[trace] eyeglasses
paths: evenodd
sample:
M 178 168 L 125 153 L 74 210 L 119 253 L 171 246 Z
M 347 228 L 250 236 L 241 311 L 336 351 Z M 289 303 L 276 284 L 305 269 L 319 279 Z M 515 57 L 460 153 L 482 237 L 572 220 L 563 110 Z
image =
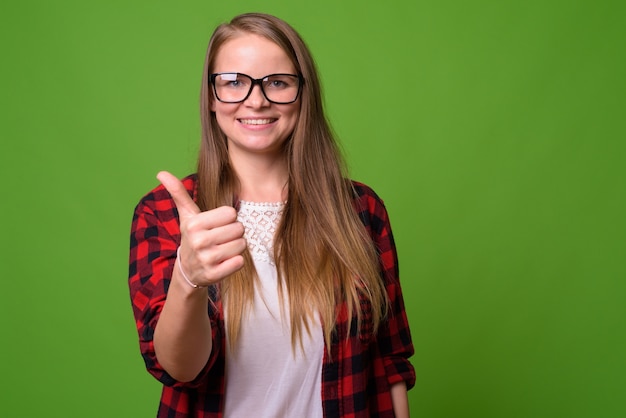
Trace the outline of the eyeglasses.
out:
M 238 73 L 216 73 L 210 75 L 210 82 L 213 86 L 216 97 L 220 102 L 229 103 L 239 103 L 245 101 L 250 95 L 255 85 L 259 85 L 264 96 L 269 102 L 277 104 L 287 104 L 295 102 L 299 96 L 303 80 L 301 76 L 290 74 L 272 74 L 258 79 L 254 79 L 246 74 Z

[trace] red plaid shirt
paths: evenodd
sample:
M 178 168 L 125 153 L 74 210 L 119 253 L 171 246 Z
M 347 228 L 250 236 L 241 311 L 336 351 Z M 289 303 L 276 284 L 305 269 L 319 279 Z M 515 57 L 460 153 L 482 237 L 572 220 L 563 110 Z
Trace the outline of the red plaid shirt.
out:
M 415 383 L 414 369 L 407 359 L 414 353 L 398 275 L 397 255 L 386 209 L 376 194 L 367 186 L 355 182 L 355 207 L 378 249 L 384 278 L 391 305 L 390 313 L 375 336 L 367 326 L 357 330 L 355 324 L 348 331 L 345 304 L 338 309 L 337 331 L 334 335 L 330 353 L 325 349 L 322 371 L 322 403 L 325 417 L 394 417 L 389 386 L 404 381 L 410 389 Z M 225 345 L 223 313 L 216 286 L 208 289 L 208 293 L 215 303 L 208 311 L 213 331 L 213 350 L 206 366 L 194 381 L 186 383 L 175 381 L 156 360 L 153 341 L 154 330 L 165 301 L 180 240 L 178 213 L 168 192 L 160 185 L 144 197 L 136 207 L 132 223 L 130 252 L 129 281 L 131 300 L 140 342 L 140 349 L 148 371 L 164 385 L 157 417 L 179 418 L 196 417 L 216 418 L 223 416 L 224 396 Z M 182 180 L 191 196 L 196 197 L 196 176 L 192 175 Z M 372 307 L 362 304 L 366 319 Z

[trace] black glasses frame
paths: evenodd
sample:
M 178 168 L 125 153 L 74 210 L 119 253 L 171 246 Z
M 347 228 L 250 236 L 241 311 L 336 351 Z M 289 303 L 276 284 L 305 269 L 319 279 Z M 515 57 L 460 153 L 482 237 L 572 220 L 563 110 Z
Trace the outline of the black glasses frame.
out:
M 209 75 L 209 81 L 213 86 L 214 93 L 218 101 L 231 104 L 244 102 L 250 95 L 255 85 L 258 85 L 263 95 L 270 103 L 279 104 L 290 104 L 295 102 L 299 98 L 304 80 L 300 75 L 284 73 L 280 73 L 270 74 L 260 78 L 256 79 L 244 73 L 225 72 L 221 73 L 214 73 Z M 215 81 L 216 77 L 224 74 L 237 74 L 237 76 L 244 76 L 250 79 L 251 83 L 249 91 L 243 99 L 236 101 L 227 101 L 220 99 L 217 90 Z M 263 88 L 263 80 L 273 76 L 290 76 L 298 78 L 298 90 L 296 96 L 292 101 L 282 102 L 274 101 L 269 98 Z

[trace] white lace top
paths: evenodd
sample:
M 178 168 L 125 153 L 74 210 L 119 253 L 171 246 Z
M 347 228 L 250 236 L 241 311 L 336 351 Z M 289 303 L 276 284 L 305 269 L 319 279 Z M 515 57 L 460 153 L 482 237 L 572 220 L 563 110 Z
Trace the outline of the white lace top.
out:
M 255 291 L 254 304 L 248 316 L 243 320 L 239 342 L 235 352 L 230 351 L 227 343 L 226 363 L 225 417 L 322 417 L 321 376 L 324 344 L 320 322 L 311 327 L 311 335 L 303 334 L 303 349 L 292 350 L 288 300 L 282 310 L 278 297 L 278 281 L 273 249 L 275 233 L 284 209 L 284 203 L 257 203 L 241 201 L 237 219 L 245 226 L 245 235 L 259 278 Z
M 252 256 L 255 261 L 267 262 L 271 265 L 275 265 L 273 253 L 273 239 L 284 209 L 284 203 L 258 203 L 241 201 L 237 219 L 245 226 L 245 238 Z

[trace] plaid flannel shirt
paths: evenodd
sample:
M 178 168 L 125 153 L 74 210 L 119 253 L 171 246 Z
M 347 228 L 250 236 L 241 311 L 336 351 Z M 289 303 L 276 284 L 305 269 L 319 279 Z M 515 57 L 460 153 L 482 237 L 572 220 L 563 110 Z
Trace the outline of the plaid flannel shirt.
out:
M 382 273 L 390 301 L 390 311 L 376 334 L 367 325 L 356 330 L 356 319 L 351 329 L 347 329 L 348 318 L 345 303 L 338 308 L 337 327 L 329 353 L 325 348 L 322 370 L 322 403 L 325 417 L 394 417 L 389 386 L 404 381 L 410 389 L 415 383 L 414 369 L 407 359 L 414 353 L 399 280 L 396 250 L 386 210 L 382 202 L 372 190 L 363 184 L 353 182 L 356 193 L 354 202 L 362 221 L 379 251 Z M 179 418 L 196 417 L 217 418 L 223 416 L 224 397 L 225 343 L 223 313 L 217 286 L 207 288 L 209 298 L 213 299 L 214 305 L 209 304 L 208 315 L 211 321 L 213 337 L 213 350 L 203 371 L 191 382 L 184 383 L 176 381 L 163 369 L 156 359 L 153 341 L 154 330 L 165 301 L 180 240 L 179 220 L 175 204 L 166 190 L 160 185 L 144 197 L 136 207 L 132 223 L 130 250 L 129 281 L 131 301 L 139 336 L 140 349 L 148 371 L 164 385 L 157 417 Z M 196 198 L 196 175 L 184 178 L 183 183 L 192 197 Z M 361 305 L 366 324 L 371 308 L 365 301 Z

